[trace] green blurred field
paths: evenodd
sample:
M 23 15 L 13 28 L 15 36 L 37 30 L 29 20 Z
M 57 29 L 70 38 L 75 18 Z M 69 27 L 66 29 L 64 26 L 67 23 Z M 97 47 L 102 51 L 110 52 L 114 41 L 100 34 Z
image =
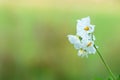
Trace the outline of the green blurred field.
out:
M 97 54 L 93 55 L 90 55 L 89 58 L 82 58 L 77 56 L 77 52 L 69 42 L 68 43 L 67 36 L 69 34 L 75 34 L 76 30 L 76 20 L 85 17 L 90 16 L 91 18 L 91 23 L 97 26 L 95 28 L 96 43 L 99 47 L 99 49 L 106 60 L 115 74 L 120 74 L 120 68 L 119 70 L 120 62 L 119 64 L 120 58 L 119 59 L 120 53 L 120 44 L 120 36 L 119 38 L 120 30 L 120 10 L 119 1 L 108 3 L 106 2 L 99 4 L 90 3 L 86 1 L 80 3 L 81 5 L 73 3 L 67 4 L 66 5 L 63 1 L 61 4 L 58 3 L 57 2 L 55 6 L 54 0 L 49 6 L 47 2 L 46 3 L 47 7 L 43 5 L 38 7 L 28 6 L 18 6 L 11 4 L 9 4 L 1 5 L 0 10 L 0 80 L 102 80 L 106 79 L 109 75 L 106 70 L 99 57 Z M 63 6 L 61 5 L 63 2 Z

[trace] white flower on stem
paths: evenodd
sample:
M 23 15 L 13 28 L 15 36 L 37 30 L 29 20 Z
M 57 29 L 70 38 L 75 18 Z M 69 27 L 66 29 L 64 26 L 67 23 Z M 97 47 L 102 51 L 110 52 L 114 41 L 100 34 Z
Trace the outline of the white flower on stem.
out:
M 85 17 L 87 18 L 84 18 L 80 20 L 78 20 L 77 25 L 77 31 L 76 35 L 68 35 L 68 39 L 70 43 L 74 45 L 74 48 L 78 50 L 78 56 L 80 56 L 84 57 L 84 56 L 88 57 L 88 54 L 95 54 L 96 52 L 96 50 L 94 46 L 95 44 L 94 45 L 95 37 L 93 34 L 94 30 L 94 25 L 91 25 L 90 22 L 90 17 Z
M 94 44 L 95 38 L 94 34 L 93 36 L 94 28 L 95 26 L 90 24 L 90 17 L 85 17 L 87 18 L 84 18 L 80 20 L 78 20 L 77 25 L 77 31 L 76 35 L 68 35 L 68 39 L 70 42 L 70 43 L 74 45 L 74 46 L 78 51 L 78 56 L 84 57 L 84 56 L 88 57 L 89 54 L 95 54 L 97 50 L 99 56 L 100 56 L 101 59 L 107 69 L 111 75 L 112 79 L 115 80 L 116 80 L 116 78 L 113 73 L 112 73 L 110 68 L 109 67 L 105 62 L 104 59 L 99 51 L 96 49 L 99 47 Z
M 90 17 L 85 17 L 87 18 L 82 18 L 82 19 L 77 21 L 77 35 L 81 36 L 82 37 L 87 37 L 85 38 L 90 37 L 88 35 L 89 33 L 93 33 L 94 32 L 94 28 L 95 26 L 90 24 Z

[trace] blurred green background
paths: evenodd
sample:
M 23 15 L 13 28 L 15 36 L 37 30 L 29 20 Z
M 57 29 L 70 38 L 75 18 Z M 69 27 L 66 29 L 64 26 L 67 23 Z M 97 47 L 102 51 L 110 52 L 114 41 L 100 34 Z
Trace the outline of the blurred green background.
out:
M 102 54 L 107 62 L 110 66 L 115 75 L 120 74 L 120 37 L 120 0 L 0 0 L 0 80 L 105 80 L 109 75 L 102 62 L 97 54 L 91 55 L 87 58 L 82 58 L 77 56 L 77 52 L 74 48 L 69 42 L 67 38 L 67 34 L 76 34 L 76 20 L 85 17 L 90 16 L 92 24 L 96 25 L 95 29 L 96 43 L 99 47 L 99 49 Z

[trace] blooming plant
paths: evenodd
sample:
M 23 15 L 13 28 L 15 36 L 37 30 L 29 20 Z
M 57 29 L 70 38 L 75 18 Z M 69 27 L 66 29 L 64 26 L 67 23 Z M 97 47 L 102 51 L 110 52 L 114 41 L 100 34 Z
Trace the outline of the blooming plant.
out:
M 109 73 L 110 73 L 112 80 L 117 80 L 117 79 L 112 72 L 110 68 L 107 64 L 103 58 L 103 57 L 99 51 L 98 52 L 98 48 L 95 44 L 95 37 L 93 33 L 94 33 L 94 31 L 95 25 L 92 25 L 90 22 L 90 17 L 89 16 L 87 17 L 80 19 L 82 20 L 77 20 L 77 24 L 76 33 L 75 35 L 68 35 L 68 39 L 71 44 L 73 44 L 74 48 L 78 51 L 78 56 L 84 57 L 88 57 L 88 55 L 93 54 L 95 54 L 97 52 L 105 66 Z

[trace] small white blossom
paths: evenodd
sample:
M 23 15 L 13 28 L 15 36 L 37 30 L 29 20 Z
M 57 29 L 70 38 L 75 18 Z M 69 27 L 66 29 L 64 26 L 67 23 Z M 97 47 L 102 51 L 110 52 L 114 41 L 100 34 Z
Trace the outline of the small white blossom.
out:
M 74 45 L 75 49 L 79 50 L 78 51 L 78 56 L 80 56 L 84 57 L 84 56 L 88 57 L 88 54 L 95 54 L 96 52 L 96 50 L 94 46 L 95 44 L 94 45 L 95 38 L 94 34 L 93 36 L 94 28 L 95 26 L 90 24 L 90 17 L 85 17 L 87 18 L 84 18 L 80 20 L 78 20 L 77 25 L 77 30 L 76 35 L 68 35 L 68 39 L 70 43 Z
M 96 50 L 94 47 L 94 41 L 90 40 L 84 40 L 83 42 L 85 51 L 86 51 L 90 54 L 95 54 Z
M 94 47 L 94 42 L 90 40 L 82 40 L 81 43 L 83 45 L 78 51 L 78 56 L 83 56 L 81 57 L 88 56 L 88 54 L 95 54 L 96 50 Z
M 78 51 L 78 56 L 80 56 L 84 57 L 84 56 L 88 57 L 88 54 L 85 50 L 81 49 L 79 50 Z
M 87 18 L 84 18 L 80 20 L 77 21 L 77 35 L 81 36 L 82 37 L 90 37 L 86 34 L 90 33 L 93 33 L 94 32 L 94 28 L 95 26 L 90 24 L 90 17 L 85 17 Z

